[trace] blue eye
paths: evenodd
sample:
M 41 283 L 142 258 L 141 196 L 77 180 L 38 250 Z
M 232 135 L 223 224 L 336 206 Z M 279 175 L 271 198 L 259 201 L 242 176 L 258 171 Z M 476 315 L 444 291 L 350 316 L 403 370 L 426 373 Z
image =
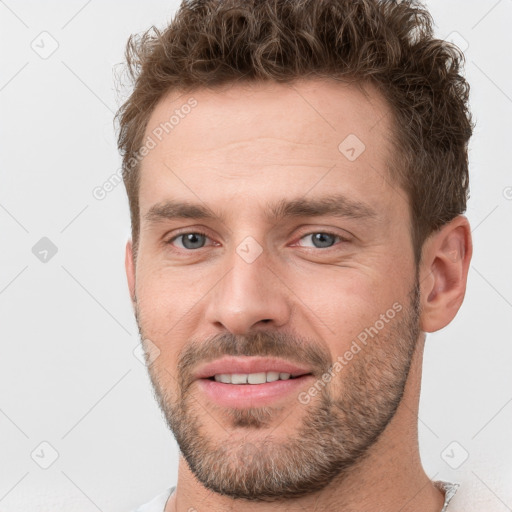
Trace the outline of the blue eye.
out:
M 337 235 L 331 233 L 323 232 L 316 232 L 314 233 L 310 233 L 302 237 L 301 240 L 308 237 L 312 237 L 311 239 L 315 248 L 328 248 L 332 246 L 336 242 L 336 238 L 341 240 L 341 237 Z
M 207 234 L 200 232 L 186 232 L 177 235 L 170 239 L 167 243 L 181 249 L 192 251 L 205 247 L 208 238 Z M 327 249 L 335 245 L 337 241 L 346 240 L 340 236 L 333 233 L 325 232 L 313 232 L 302 236 L 299 241 L 301 241 L 309 237 L 311 241 L 312 245 L 308 245 L 298 244 L 302 247 L 306 247 L 320 249 Z M 176 243 L 179 239 L 180 243 Z
M 182 244 L 180 248 L 193 250 L 202 248 L 204 246 L 207 236 L 206 234 L 197 232 L 191 232 L 178 235 L 167 242 L 173 244 L 175 240 L 180 240 L 181 238 Z

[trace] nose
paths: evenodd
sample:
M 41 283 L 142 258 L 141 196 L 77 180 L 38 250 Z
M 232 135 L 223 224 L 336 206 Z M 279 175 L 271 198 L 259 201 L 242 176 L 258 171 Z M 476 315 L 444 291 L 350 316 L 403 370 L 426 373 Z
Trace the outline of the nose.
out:
M 228 269 L 209 295 L 209 303 L 206 310 L 206 319 L 209 324 L 229 331 L 233 334 L 243 335 L 262 326 L 279 328 L 288 323 L 291 311 L 290 296 L 288 289 L 283 283 L 283 279 L 269 264 L 269 258 L 264 250 L 253 262 L 242 256 L 234 250 L 227 264 Z

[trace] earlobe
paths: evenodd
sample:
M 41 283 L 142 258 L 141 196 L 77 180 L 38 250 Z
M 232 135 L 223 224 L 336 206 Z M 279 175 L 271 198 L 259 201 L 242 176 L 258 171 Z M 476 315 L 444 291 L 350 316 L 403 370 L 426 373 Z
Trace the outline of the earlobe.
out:
M 469 266 L 472 254 L 472 246 L 470 226 L 466 217 L 458 216 L 432 235 L 425 243 L 420 271 L 421 303 L 421 329 L 425 332 L 434 332 L 446 326 L 453 320 L 463 301 L 465 293 Z
M 135 265 L 133 255 L 133 248 L 131 238 L 127 242 L 125 252 L 125 268 L 127 279 L 130 296 L 133 304 L 135 303 Z

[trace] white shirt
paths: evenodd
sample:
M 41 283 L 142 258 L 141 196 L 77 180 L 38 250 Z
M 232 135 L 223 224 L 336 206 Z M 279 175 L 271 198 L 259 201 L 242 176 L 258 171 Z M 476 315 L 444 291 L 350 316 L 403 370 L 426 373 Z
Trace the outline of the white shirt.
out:
M 150 501 L 140 506 L 131 512 L 164 512 L 167 501 L 170 496 L 175 490 L 175 486 L 165 490 L 164 492 L 160 494 L 155 497 Z
M 153 498 L 152 500 L 140 506 L 131 512 L 164 512 L 166 503 L 170 496 L 175 491 L 175 486 L 167 489 L 162 493 Z M 445 502 L 441 512 L 449 512 L 447 507 L 452 498 L 455 494 L 460 484 L 456 484 L 440 481 L 435 481 L 434 483 L 441 491 L 445 492 Z

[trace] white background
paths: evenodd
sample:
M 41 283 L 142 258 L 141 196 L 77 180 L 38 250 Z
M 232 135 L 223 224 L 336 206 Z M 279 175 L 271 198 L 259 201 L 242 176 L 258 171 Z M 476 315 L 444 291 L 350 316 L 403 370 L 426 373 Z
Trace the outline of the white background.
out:
M 91 192 L 118 171 L 119 164 L 112 119 L 119 102 L 112 67 L 121 62 L 127 37 L 154 24 L 162 28 L 178 6 L 175 1 L 67 2 L 0 0 L 0 144 L 0 318 L 1 340 L 0 375 L 0 511 L 126 512 L 176 483 L 178 450 L 153 397 L 145 368 L 132 353 L 139 342 L 124 275 L 124 246 L 129 233 L 128 206 L 123 184 L 98 201 Z M 512 184 L 511 161 L 512 78 L 510 50 L 512 46 L 512 0 L 428 1 L 439 37 L 452 39 L 465 48 L 473 114 L 477 125 L 470 147 L 471 197 L 467 214 L 472 224 L 475 247 L 465 303 L 451 326 L 428 337 L 419 420 L 420 446 L 424 467 L 431 478 L 463 482 L 488 500 L 487 512 L 512 510 L 512 398 L 511 359 L 512 303 Z M 59 251 L 43 264 L 31 250 L 42 237 L 48 237 Z M 441 455 L 447 446 L 452 461 L 470 457 L 454 471 Z M 53 46 L 59 44 L 54 54 L 42 59 L 31 46 L 43 53 Z M 37 465 L 51 462 L 52 449 L 59 455 L 47 470 Z

